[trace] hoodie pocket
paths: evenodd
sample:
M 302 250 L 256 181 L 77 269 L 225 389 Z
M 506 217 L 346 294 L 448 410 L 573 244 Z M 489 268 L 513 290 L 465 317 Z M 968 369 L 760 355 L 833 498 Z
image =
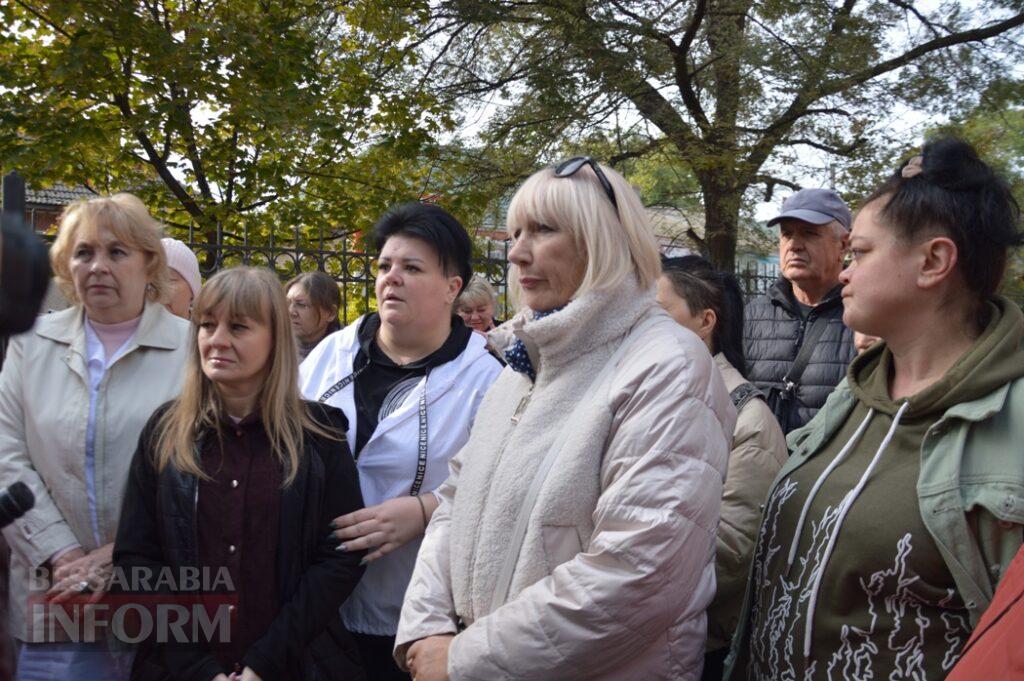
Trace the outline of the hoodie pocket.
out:
M 572 525 L 567 526 L 559 525 L 543 525 L 541 529 L 545 555 L 549 572 L 554 570 L 557 566 L 572 559 L 582 551 L 582 544 L 580 536 L 576 527 Z

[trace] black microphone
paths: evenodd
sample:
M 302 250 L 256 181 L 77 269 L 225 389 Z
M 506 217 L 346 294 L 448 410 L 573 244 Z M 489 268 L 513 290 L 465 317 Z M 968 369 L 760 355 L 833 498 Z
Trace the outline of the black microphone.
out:
M 24 483 L 19 481 L 11 485 L 5 490 L 0 493 L 0 528 L 5 527 L 22 516 L 34 506 L 35 498 L 29 487 Z
M 25 199 L 24 181 L 15 172 L 2 177 L 2 210 L 0 214 L 0 335 L 12 335 L 22 333 L 32 328 L 46 293 L 50 277 L 50 269 L 47 249 L 24 221 Z

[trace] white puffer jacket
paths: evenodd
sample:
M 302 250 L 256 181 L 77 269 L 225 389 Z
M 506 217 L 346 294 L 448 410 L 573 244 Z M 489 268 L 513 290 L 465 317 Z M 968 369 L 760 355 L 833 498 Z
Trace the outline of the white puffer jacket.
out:
M 653 294 L 632 283 L 611 291 L 587 293 L 556 314 L 536 321 L 528 311 L 509 321 L 516 336 L 524 341 L 537 373 L 536 385 L 507 367 L 482 401 L 469 441 L 452 462 L 450 478 L 441 489 L 443 500 L 428 529 L 404 603 L 396 643 L 396 658 L 402 664 L 409 643 L 430 635 L 458 632 L 450 648 L 448 670 L 451 681 L 511 679 L 639 679 L 699 679 L 706 634 L 706 609 L 715 592 L 714 551 L 724 477 L 735 418 L 729 395 L 707 349 L 697 336 L 677 325 L 655 305 Z M 560 432 L 572 429 L 539 494 L 516 564 L 508 602 L 489 612 L 494 586 L 511 541 L 512 528 L 535 471 Z M 659 318 L 629 349 L 603 391 L 586 390 L 631 328 L 651 315 Z M 584 402 L 580 418 L 567 422 L 575 406 Z

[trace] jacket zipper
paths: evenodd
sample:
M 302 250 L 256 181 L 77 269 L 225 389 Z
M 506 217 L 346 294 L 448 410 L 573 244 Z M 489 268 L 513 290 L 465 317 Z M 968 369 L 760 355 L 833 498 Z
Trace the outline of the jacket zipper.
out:
M 511 418 L 511 422 L 514 426 L 518 424 L 522 415 L 524 412 L 531 398 L 534 386 L 532 384 L 525 396 L 521 399 L 514 412 Z
M 796 346 L 798 354 L 801 346 L 802 346 L 805 334 L 810 322 L 810 316 L 806 319 L 801 319 L 798 328 L 798 333 Z

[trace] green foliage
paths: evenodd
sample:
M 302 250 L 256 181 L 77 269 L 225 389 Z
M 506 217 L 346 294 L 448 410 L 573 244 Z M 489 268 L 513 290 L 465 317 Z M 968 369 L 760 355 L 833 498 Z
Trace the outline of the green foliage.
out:
M 388 205 L 430 193 L 452 196 L 433 167 L 444 154 L 429 142 L 455 124 L 448 111 L 410 76 L 419 56 L 412 43 L 428 12 L 427 0 L 330 2 L 325 0 L 268 2 L 257 0 L 123 0 L 30 1 L 0 4 L 0 167 L 19 170 L 31 184 L 43 186 L 55 180 L 88 186 L 100 193 L 130 191 L 139 195 L 180 237 L 191 226 L 198 242 L 224 246 L 263 245 L 360 249 L 360 238 Z M 473 193 L 452 197 L 453 209 L 479 212 L 483 202 Z M 309 264 L 278 260 L 274 263 L 284 275 Z
M 678 155 L 662 151 L 652 153 L 628 162 L 623 170 L 626 177 L 637 190 L 645 205 L 670 207 L 683 212 L 699 212 L 701 208 L 699 186 L 690 168 Z
M 837 160 L 839 179 L 847 166 L 872 167 L 894 151 L 910 145 L 891 124 L 898 110 L 944 115 L 973 103 L 986 86 L 1020 60 L 1019 30 L 1024 21 L 1019 5 L 990 0 L 975 3 L 874 0 L 841 3 L 830 0 L 697 0 L 685 4 L 669 0 L 625 0 L 608 4 L 553 0 L 525 3 L 502 0 L 438 0 L 434 9 L 435 23 L 447 28 L 452 39 L 432 78 L 441 96 L 469 95 L 474 102 L 487 93 L 498 100 L 480 137 L 486 149 L 497 157 L 526 156 L 539 165 L 570 149 L 600 148 L 593 136 L 614 140 L 605 158 L 671 155 L 674 160 L 659 167 L 671 174 L 648 174 L 639 186 L 654 203 L 686 195 L 691 185 L 699 188 L 711 257 L 724 269 L 732 266 L 743 207 L 759 189 L 790 185 L 822 170 L 822 158 Z M 673 168 L 688 170 L 678 183 Z

